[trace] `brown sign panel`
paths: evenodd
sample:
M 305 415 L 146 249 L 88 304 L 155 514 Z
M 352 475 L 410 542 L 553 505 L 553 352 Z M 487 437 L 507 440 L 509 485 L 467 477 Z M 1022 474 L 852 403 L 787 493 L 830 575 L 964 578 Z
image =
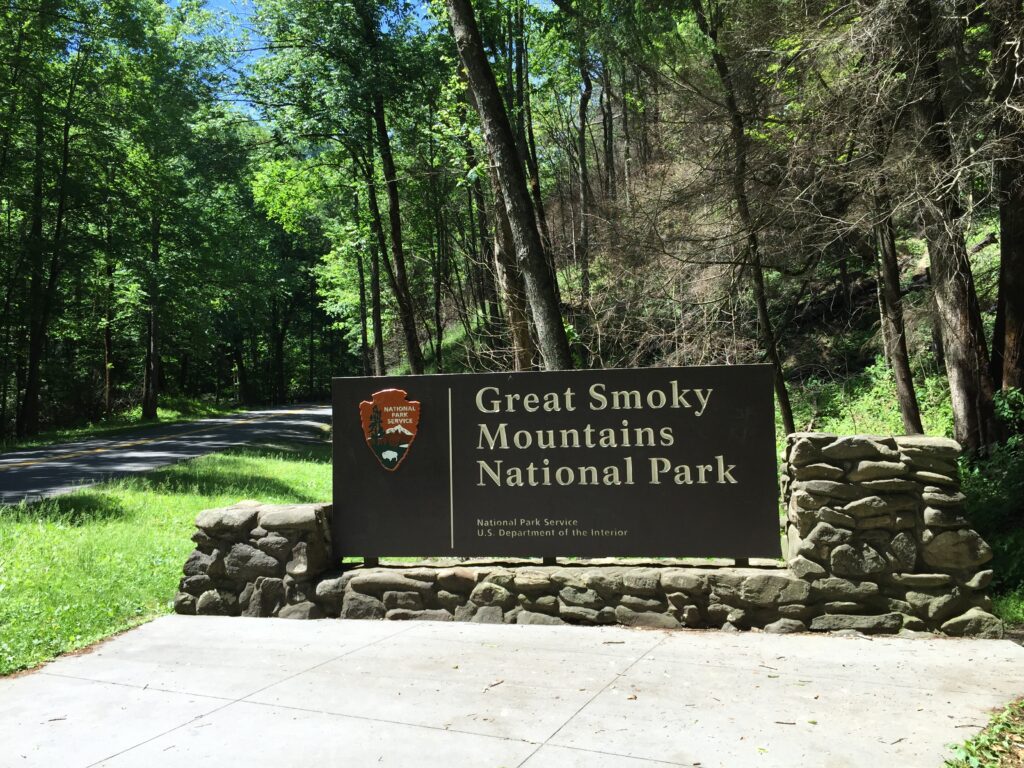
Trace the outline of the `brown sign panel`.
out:
M 341 378 L 333 383 L 334 491 L 333 538 L 338 556 L 778 556 L 780 551 L 772 368 L 765 365 Z

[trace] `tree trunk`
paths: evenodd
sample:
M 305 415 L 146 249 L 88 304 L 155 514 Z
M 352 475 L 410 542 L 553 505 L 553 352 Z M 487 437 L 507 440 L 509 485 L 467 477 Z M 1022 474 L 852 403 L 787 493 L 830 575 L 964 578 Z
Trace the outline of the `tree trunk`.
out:
M 795 432 L 795 424 L 774 329 L 768 310 L 766 292 L 757 231 L 749 207 L 747 188 L 747 141 L 744 122 L 736 97 L 731 72 L 727 61 L 717 46 L 717 27 L 710 26 L 701 0 L 691 0 L 700 30 L 711 40 L 713 62 L 724 93 L 727 112 L 730 119 L 730 136 L 733 147 L 734 163 L 731 174 L 734 202 L 746 240 L 747 262 L 753 274 L 759 331 L 762 345 L 769 361 L 775 369 L 775 391 L 785 431 L 789 433 Z
M 530 331 L 526 297 L 522 277 L 513 255 L 514 247 L 511 228 L 509 224 L 500 187 L 492 170 L 492 183 L 494 187 L 497 220 L 495 228 L 494 249 L 494 263 L 498 289 L 500 292 L 513 347 L 513 366 L 515 371 L 533 370 L 536 350 Z
M 41 363 L 44 346 L 45 324 L 44 317 L 45 287 L 45 246 L 43 234 L 43 201 L 45 137 L 45 119 L 42 84 L 38 83 L 33 93 L 34 144 L 33 151 L 32 191 L 30 206 L 30 222 L 26 245 L 30 272 L 29 293 L 29 326 L 28 361 L 25 379 L 25 390 L 16 420 L 16 436 L 22 438 L 36 434 L 39 429 L 39 402 L 41 386 Z
M 553 245 L 547 221 L 540 180 L 534 127 L 533 122 L 531 89 L 529 85 L 529 44 L 524 44 L 523 55 L 524 77 L 527 83 L 524 96 L 525 120 L 527 144 L 526 158 L 529 186 L 536 212 L 538 227 L 545 253 L 555 295 L 556 302 L 561 303 L 560 289 L 558 284 Z
M 567 337 L 558 305 L 549 269 L 515 140 L 494 76 L 487 59 L 469 0 L 447 0 L 447 6 L 461 61 L 465 69 L 474 98 L 474 106 L 479 114 L 485 139 L 494 159 L 519 266 L 523 274 L 544 363 L 548 370 L 572 368 L 572 360 Z
M 897 394 L 904 430 L 907 434 L 922 434 L 923 429 L 910 366 L 905 333 L 900 286 L 900 276 L 890 204 L 884 192 L 880 191 L 874 201 L 877 222 L 875 226 L 876 246 L 878 254 L 878 278 L 877 282 L 886 355 L 896 382 Z M 879 183 L 880 187 L 884 185 L 884 180 Z
M 423 358 L 419 340 L 414 305 L 408 282 L 402 236 L 402 227 L 396 167 L 394 163 L 386 121 L 382 93 L 376 91 L 373 95 L 373 111 L 377 134 L 377 143 L 386 184 L 392 255 L 394 263 L 394 285 L 401 323 L 405 337 L 407 355 L 411 374 L 421 374 L 424 370 Z
M 367 327 L 367 295 L 362 254 L 360 250 L 356 256 L 357 264 L 359 299 L 360 347 L 361 368 L 364 376 L 368 376 L 372 374 Z
M 147 339 L 145 356 L 142 407 L 142 419 L 147 420 L 157 419 L 158 413 L 159 376 L 160 364 L 159 327 L 159 283 L 158 276 L 161 241 L 161 220 L 160 215 L 155 208 L 151 216 L 150 249 L 150 274 L 148 294 Z
M 367 194 L 368 206 L 371 218 L 371 228 L 376 238 L 371 244 L 371 294 L 373 318 L 375 375 L 381 376 L 386 373 L 383 345 L 382 314 L 382 305 L 379 270 L 382 255 L 386 254 L 387 248 L 385 235 L 376 192 L 376 186 L 372 178 L 372 168 L 370 169 L 371 176 L 367 181 Z M 393 294 L 397 295 L 394 276 L 388 260 L 384 255 L 385 273 Z
M 911 6 L 920 53 L 915 62 L 928 91 L 912 105 L 919 147 L 924 154 L 925 168 L 935 176 L 926 179 L 920 205 L 950 389 L 956 439 L 969 451 L 977 451 L 999 438 L 993 403 L 994 390 L 978 301 L 962 227 L 964 216 L 958 199 L 959 187 L 955 180 L 959 175 L 948 125 L 948 103 L 955 109 L 958 99 L 960 83 L 949 83 L 946 70 L 956 58 L 961 43 L 951 35 L 960 31 L 958 25 L 949 19 L 945 10 L 933 11 L 930 0 L 917 0 Z
M 589 103 L 593 88 L 584 43 L 581 38 L 579 56 L 579 70 L 582 86 L 578 108 L 577 147 L 577 163 L 579 190 L 579 208 L 580 212 L 579 235 L 577 246 L 577 257 L 580 273 L 582 299 L 584 303 L 589 302 L 591 289 L 590 260 L 590 223 L 591 201 L 587 157 L 586 137 Z
M 238 337 L 233 342 L 231 346 L 231 351 L 236 370 L 237 382 L 237 395 L 238 399 L 241 404 L 248 405 L 252 403 L 253 399 L 248 376 L 243 349 L 242 339 Z
M 993 343 L 992 374 L 994 387 L 1006 390 L 1013 388 L 1024 389 L 1024 136 L 1021 131 L 1019 118 L 1014 118 L 1012 105 L 1024 102 L 1024 50 L 1021 39 L 1021 31 L 1024 26 L 1024 10 L 1018 0 L 993 0 L 989 5 L 992 22 L 994 46 L 993 57 L 998 77 L 994 100 L 999 110 L 995 128 L 999 149 L 995 170 L 1000 224 L 1000 266 L 996 326 Z
M 606 57 L 602 65 L 602 106 L 603 150 L 605 159 L 606 189 L 607 199 L 614 200 L 616 196 L 616 171 L 614 155 L 614 112 L 612 74 Z

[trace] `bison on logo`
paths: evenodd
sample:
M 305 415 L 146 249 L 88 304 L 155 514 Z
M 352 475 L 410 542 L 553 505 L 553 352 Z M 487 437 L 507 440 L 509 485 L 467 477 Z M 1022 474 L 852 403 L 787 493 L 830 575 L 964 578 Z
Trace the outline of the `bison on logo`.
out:
M 417 401 L 408 401 L 406 391 L 397 389 L 387 389 L 373 394 L 370 401 L 362 401 L 359 406 L 362 428 L 369 448 L 384 468 L 389 471 L 394 471 L 402 463 L 417 433 L 421 404 Z

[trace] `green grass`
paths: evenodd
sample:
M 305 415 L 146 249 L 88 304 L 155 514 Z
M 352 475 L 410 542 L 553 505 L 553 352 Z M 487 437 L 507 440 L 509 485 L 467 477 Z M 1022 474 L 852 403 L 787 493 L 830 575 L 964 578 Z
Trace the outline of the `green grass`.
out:
M 809 429 L 840 434 L 903 434 L 904 430 L 899 411 L 894 377 L 881 355 L 873 365 L 850 377 L 826 379 L 814 378 L 790 387 L 797 430 Z M 953 433 L 953 420 L 946 377 L 935 375 L 923 376 L 914 377 L 925 434 L 951 437 Z
M 203 509 L 222 506 L 249 498 L 274 503 L 320 502 L 331 498 L 330 448 L 325 444 L 299 448 L 285 446 L 254 448 L 202 457 L 136 478 L 107 483 L 88 490 L 29 505 L 0 507 L 0 676 L 29 667 L 170 611 L 183 564 L 191 549 L 195 515 Z
M 993 717 L 987 727 L 979 734 L 962 745 L 953 747 L 954 756 L 945 762 L 946 768 L 1021 768 L 1024 764 L 1024 698 L 1012 703 Z
M 94 422 L 75 426 L 48 430 L 25 440 L 0 440 L 0 452 L 62 443 L 97 437 L 108 437 L 146 425 L 158 424 L 172 424 L 191 420 L 232 414 L 242 410 L 238 405 L 220 405 L 196 398 L 163 398 L 157 412 L 158 421 L 142 421 L 141 406 L 136 406 L 128 410 Z

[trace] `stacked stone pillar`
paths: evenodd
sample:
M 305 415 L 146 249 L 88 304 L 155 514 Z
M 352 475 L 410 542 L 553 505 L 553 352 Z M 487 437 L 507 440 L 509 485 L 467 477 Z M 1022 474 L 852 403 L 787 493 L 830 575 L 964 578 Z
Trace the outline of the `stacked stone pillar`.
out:
M 960 445 L 951 439 L 920 436 L 894 437 L 857 435 L 842 437 L 820 433 L 799 433 L 788 436 L 782 475 L 783 502 L 786 513 L 787 562 L 792 572 L 810 581 L 819 592 L 833 579 L 853 580 L 875 591 L 875 609 L 888 608 L 904 629 L 940 631 L 950 635 L 999 633 L 999 621 L 989 613 L 992 604 L 985 592 L 993 573 L 984 567 L 992 558 L 991 550 L 964 515 L 957 468 Z M 856 625 L 853 614 L 844 618 L 844 600 L 828 606 L 831 618 L 822 623 Z

